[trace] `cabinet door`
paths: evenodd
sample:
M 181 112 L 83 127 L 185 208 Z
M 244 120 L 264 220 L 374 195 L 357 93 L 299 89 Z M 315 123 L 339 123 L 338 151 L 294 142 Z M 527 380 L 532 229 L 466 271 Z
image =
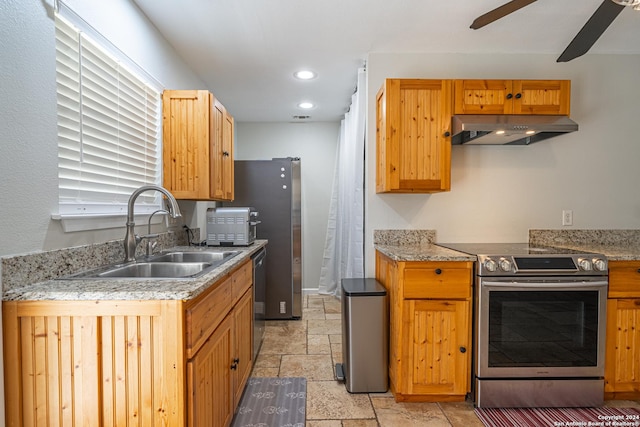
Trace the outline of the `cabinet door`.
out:
M 224 148 L 223 144 L 224 136 L 225 111 L 224 106 L 214 97 L 212 105 L 211 135 L 210 172 L 211 177 L 210 188 L 210 198 L 217 200 L 221 200 L 225 197 L 224 192 L 223 183 L 225 179 L 223 168 L 223 154 Z
M 233 316 L 226 317 L 216 330 L 191 360 L 187 363 L 188 389 L 188 422 L 190 427 L 221 427 L 229 425 L 233 416 L 234 408 L 232 383 L 233 347 Z
M 405 324 L 410 325 L 404 338 L 403 353 L 407 362 L 405 370 L 405 381 L 406 393 L 411 394 L 466 395 L 469 385 L 469 381 L 470 341 L 470 331 L 469 326 L 470 306 L 468 301 L 444 300 L 405 300 Z
M 570 109 L 570 80 L 456 80 L 454 84 L 454 114 L 514 114 L 569 115 Z
M 426 193 L 450 190 L 450 166 L 451 144 L 450 135 L 452 103 L 451 80 L 402 79 L 387 79 L 377 99 L 377 165 L 376 192 Z
M 158 426 L 183 425 L 185 417 L 184 378 L 182 370 L 175 367 L 184 365 L 178 301 L 89 301 L 3 301 L 5 401 L 7 426 L 109 426 L 154 425 Z
M 250 374 L 252 366 L 253 320 L 254 322 L 252 290 L 250 288 L 240 300 L 235 307 L 233 312 L 234 316 L 235 349 L 234 364 L 237 366 L 234 370 L 234 408 L 239 402 L 241 397 L 247 380 Z
M 512 82 L 509 80 L 456 80 L 454 86 L 454 114 L 512 114 L 512 101 L 514 96 L 512 88 Z
M 222 186 L 223 200 L 227 200 L 232 201 L 234 198 L 234 158 L 233 153 L 234 131 L 234 119 L 226 110 L 225 112 L 223 125 L 222 164 Z
M 163 94 L 163 186 L 178 199 L 209 199 L 209 177 L 210 135 L 209 112 L 211 95 L 208 91 L 200 90 L 165 90 Z
M 530 114 L 553 115 L 569 115 L 570 111 L 570 80 L 518 80 L 513 82 L 513 114 Z
M 639 399 L 640 395 L 640 326 L 640 299 L 608 299 L 607 311 L 606 357 L 605 366 L 605 392 L 618 394 L 610 397 Z

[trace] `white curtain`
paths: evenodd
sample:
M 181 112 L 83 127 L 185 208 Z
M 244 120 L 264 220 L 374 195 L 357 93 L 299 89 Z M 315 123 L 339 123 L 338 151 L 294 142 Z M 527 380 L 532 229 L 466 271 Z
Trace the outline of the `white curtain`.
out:
M 340 296 L 341 290 L 340 284 L 342 278 L 364 278 L 364 160 L 366 97 L 366 69 L 359 69 L 357 85 L 349 111 L 342 120 L 336 160 L 332 194 L 319 288 L 319 293 Z

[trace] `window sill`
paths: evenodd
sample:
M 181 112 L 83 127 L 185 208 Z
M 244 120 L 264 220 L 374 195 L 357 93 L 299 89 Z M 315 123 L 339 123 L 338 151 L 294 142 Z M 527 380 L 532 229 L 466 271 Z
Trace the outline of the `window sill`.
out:
M 51 218 L 56 221 L 60 221 L 64 232 L 72 232 L 120 228 L 125 228 L 127 214 L 108 214 L 80 215 L 58 214 L 52 214 Z M 148 220 L 149 214 L 141 214 L 139 215 L 134 215 L 134 220 L 137 225 L 148 224 Z M 166 213 L 160 212 L 152 218 L 151 224 L 158 224 L 165 221 Z

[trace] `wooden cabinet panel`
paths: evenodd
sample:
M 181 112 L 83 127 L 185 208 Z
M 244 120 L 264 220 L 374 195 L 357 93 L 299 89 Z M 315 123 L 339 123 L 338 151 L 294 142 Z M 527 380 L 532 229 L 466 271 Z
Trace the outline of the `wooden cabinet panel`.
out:
M 376 143 L 377 163 L 376 192 L 398 192 L 402 193 L 419 192 L 426 193 L 450 190 L 450 161 L 451 141 L 450 137 L 452 106 L 452 82 L 447 80 L 407 79 L 387 79 L 377 95 Z
M 178 301 L 39 301 L 3 302 L 5 384 L 10 393 L 6 393 L 6 421 L 8 426 L 45 426 L 66 425 L 99 426 L 180 425 L 185 421 L 185 407 L 182 370 L 182 334 L 179 330 Z
M 613 394 L 609 397 L 623 399 L 640 399 L 640 326 L 640 299 L 609 299 L 607 309 L 607 344 L 605 370 L 605 392 Z
M 198 90 L 183 90 L 179 91 L 163 91 L 163 186 L 178 199 L 209 199 L 209 178 L 208 167 L 211 147 L 209 143 L 210 136 L 209 110 L 212 96 L 208 91 Z
M 570 80 L 515 80 L 513 83 L 514 100 L 513 105 L 513 114 L 530 114 L 553 115 L 570 115 Z M 518 94 L 522 95 L 518 98 Z
M 512 106 L 510 100 L 506 98 L 512 93 L 512 82 L 507 80 L 456 80 L 454 83 L 454 114 L 511 114 Z
M 234 131 L 235 122 L 233 117 L 225 110 L 222 135 L 223 139 L 221 157 L 222 155 L 222 163 L 221 167 L 222 173 L 222 178 L 220 182 L 222 189 L 222 200 L 234 200 L 234 157 L 233 153 Z
M 210 92 L 202 90 L 164 90 L 163 98 L 163 186 L 178 199 L 201 200 L 233 200 L 233 118 L 224 107 Z
M 185 313 L 185 341 L 187 358 L 192 357 L 211 334 L 223 318 L 227 315 L 231 308 L 232 304 L 232 277 L 228 277 L 217 284 L 212 286 L 213 289 L 201 297 L 189 302 L 186 306 Z
M 254 317 L 253 308 L 253 296 L 251 290 L 247 290 L 234 309 L 234 324 L 235 344 L 234 363 L 238 366 L 234 370 L 234 407 L 238 405 L 242 396 L 245 384 L 249 377 L 251 371 L 253 354 L 252 350 L 253 338 L 253 321 Z
M 469 346 L 470 326 L 470 303 L 466 301 L 428 300 L 407 300 L 405 304 L 405 322 L 410 325 L 403 342 L 403 353 L 406 357 L 407 370 L 406 374 L 408 394 L 466 395 L 468 382 L 464 380 L 470 375 L 467 350 Z
M 640 262 L 636 261 L 609 261 L 609 283 L 608 294 L 609 298 L 640 298 Z
M 424 262 L 422 263 L 407 263 L 404 272 L 404 288 L 403 297 L 407 299 L 440 299 L 444 298 L 449 299 L 456 298 L 465 299 L 471 297 L 472 283 L 472 275 L 469 266 L 464 263 L 456 262 Z
M 570 80 L 477 80 L 455 80 L 454 85 L 454 114 L 516 114 L 569 115 L 570 111 Z
M 221 427 L 229 425 L 233 416 L 234 409 L 231 366 L 233 357 L 233 318 L 229 315 L 208 339 L 202 348 L 187 364 L 189 406 L 188 423 L 189 427 Z
M 232 280 L 232 299 L 234 304 L 237 302 L 252 284 L 253 279 L 252 274 L 253 276 L 252 263 L 247 263 L 234 272 Z

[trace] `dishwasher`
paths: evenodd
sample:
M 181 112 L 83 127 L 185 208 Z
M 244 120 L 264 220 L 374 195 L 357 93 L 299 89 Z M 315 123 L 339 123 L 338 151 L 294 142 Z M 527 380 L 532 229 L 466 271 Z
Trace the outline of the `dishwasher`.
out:
M 262 248 L 252 256 L 253 265 L 254 313 L 253 348 L 253 360 L 255 361 L 263 341 L 265 332 L 266 304 L 265 305 L 266 295 L 266 281 L 265 266 L 266 268 L 265 258 L 267 253 L 266 248 Z

